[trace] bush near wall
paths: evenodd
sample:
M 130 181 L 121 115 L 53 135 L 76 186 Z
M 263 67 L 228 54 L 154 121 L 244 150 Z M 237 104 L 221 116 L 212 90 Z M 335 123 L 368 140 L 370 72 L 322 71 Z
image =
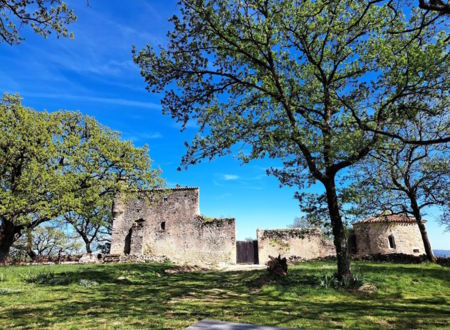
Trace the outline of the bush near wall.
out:
M 353 256 L 352 259 L 354 260 L 361 261 L 384 262 L 406 264 L 418 264 L 428 262 L 426 255 L 415 256 L 411 255 L 398 253 L 399 254 L 378 254 L 370 255 L 359 257 Z M 436 257 L 436 263 L 443 266 L 450 267 L 450 258 L 442 257 Z M 329 256 L 321 258 L 317 258 L 309 261 L 335 261 L 337 257 L 333 256 Z M 289 262 L 292 263 L 304 262 L 304 260 L 298 259 L 290 259 Z

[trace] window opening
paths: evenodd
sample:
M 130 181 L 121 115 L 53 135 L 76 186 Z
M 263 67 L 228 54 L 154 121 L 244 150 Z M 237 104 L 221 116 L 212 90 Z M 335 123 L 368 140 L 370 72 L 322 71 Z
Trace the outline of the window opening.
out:
M 390 235 L 388 236 L 389 248 L 394 249 L 395 249 L 395 243 L 394 236 L 392 235 Z
M 162 231 L 165 231 L 166 227 L 166 223 L 164 220 L 162 223 L 161 221 L 160 227 Z
M 128 233 L 125 238 L 124 247 L 124 253 L 125 255 L 129 255 L 131 251 L 131 244 L 132 228 L 130 228 Z

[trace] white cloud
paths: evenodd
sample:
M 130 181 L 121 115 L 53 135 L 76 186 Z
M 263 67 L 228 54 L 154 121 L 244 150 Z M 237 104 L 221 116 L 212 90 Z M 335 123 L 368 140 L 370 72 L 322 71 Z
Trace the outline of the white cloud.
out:
M 230 174 L 224 174 L 223 178 L 225 179 L 223 180 L 230 181 L 239 179 L 239 176 L 238 175 Z
M 91 102 L 108 104 L 125 106 L 130 107 L 144 108 L 148 109 L 161 110 L 161 105 L 157 103 L 138 101 L 120 98 L 98 97 L 92 96 L 78 95 L 51 93 L 26 93 L 26 92 L 22 94 L 27 97 L 45 98 L 56 99 L 79 100 Z
M 134 142 L 134 143 L 143 142 L 145 143 L 148 140 L 159 139 L 163 138 L 163 135 L 159 132 L 154 132 L 142 133 L 134 132 L 134 134 L 128 136 L 125 131 L 124 135 L 125 137 L 126 138 Z
M 143 137 L 145 139 L 158 139 L 163 138 L 163 135 L 159 132 L 153 132 L 155 133 L 143 134 L 142 138 Z

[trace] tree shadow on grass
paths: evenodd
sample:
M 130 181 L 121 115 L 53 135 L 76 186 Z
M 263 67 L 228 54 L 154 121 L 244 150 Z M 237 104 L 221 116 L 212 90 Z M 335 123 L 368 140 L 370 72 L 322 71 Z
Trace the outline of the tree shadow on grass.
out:
M 181 329 L 204 318 L 279 326 L 306 327 L 327 327 L 332 328 L 350 326 L 379 329 L 381 321 L 388 320 L 389 326 L 400 328 L 424 327 L 428 325 L 444 326 L 449 314 L 445 299 L 429 297 L 402 299 L 401 295 L 391 295 L 364 297 L 352 292 L 318 288 L 317 279 L 322 275 L 320 270 L 305 272 L 300 268 L 291 270 L 288 279 L 254 284 L 261 276 L 265 276 L 265 271 L 237 272 L 200 272 L 169 274 L 163 272 L 169 265 L 137 264 L 119 264 L 90 267 L 79 267 L 75 270 L 60 272 L 72 280 L 66 285 L 37 284 L 37 287 L 51 291 L 51 297 L 37 301 L 31 306 L 19 309 L 12 307 L 3 308 L 0 314 L 1 319 L 14 320 L 14 326 L 27 328 L 31 325 L 41 328 L 70 324 L 82 328 L 94 328 L 102 324 L 112 327 L 116 323 L 121 328 Z M 78 285 L 83 278 L 98 283 L 90 288 Z M 366 271 L 382 271 L 383 265 L 370 266 Z M 425 269 L 427 276 L 437 276 L 432 269 Z M 398 266 L 400 270 L 389 268 L 390 273 L 407 271 Z
M 427 264 L 407 264 L 403 265 L 386 263 L 372 263 L 368 264 L 358 264 L 358 268 L 363 272 L 367 273 L 386 274 L 396 274 L 397 276 L 401 276 L 405 275 L 409 277 L 414 277 L 418 278 L 422 277 L 433 278 L 442 281 L 447 285 L 450 286 L 449 268 L 444 266 Z

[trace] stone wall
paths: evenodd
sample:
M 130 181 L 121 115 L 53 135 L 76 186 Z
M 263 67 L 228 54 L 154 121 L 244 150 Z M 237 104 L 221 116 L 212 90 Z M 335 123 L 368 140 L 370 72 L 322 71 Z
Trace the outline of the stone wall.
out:
M 259 257 L 259 263 L 264 264 L 269 260 L 269 256 L 278 256 L 279 254 L 291 261 L 315 259 L 335 255 L 335 249 L 332 241 L 323 239 L 320 229 L 303 229 L 295 228 L 293 229 L 265 230 L 257 230 L 257 234 Z
M 383 254 L 398 253 L 413 255 L 420 255 L 425 253 L 424 247 L 419 228 L 416 223 L 398 223 L 392 222 L 386 223 L 380 222 L 378 223 L 357 223 L 353 226 L 356 239 L 356 246 L 357 256 L 361 256 L 377 254 Z M 390 245 L 389 236 L 392 236 Z
M 132 198 L 117 198 L 114 204 L 113 215 L 114 219 L 111 249 L 111 254 L 151 255 L 157 257 L 166 257 L 175 263 L 200 264 L 210 265 L 222 262 L 227 263 L 235 263 L 236 257 L 235 219 L 206 219 L 200 215 L 199 204 L 199 188 L 176 188 L 147 192 L 143 192 Z
M 117 197 L 114 202 L 113 213 L 113 229 L 111 247 L 111 253 L 123 256 L 146 256 L 162 260 L 166 258 L 178 264 L 216 265 L 220 263 L 235 264 L 236 258 L 235 219 L 212 219 L 201 216 L 199 206 L 199 188 L 176 188 L 155 190 Z M 357 256 L 394 253 L 399 254 L 419 255 L 424 254 L 424 248 L 417 223 L 392 217 L 388 222 L 370 218 L 354 224 L 354 248 Z M 257 230 L 259 264 L 267 263 L 269 256 L 286 256 L 290 261 L 305 260 L 335 256 L 335 249 L 332 241 L 323 239 L 320 229 L 297 229 Z

